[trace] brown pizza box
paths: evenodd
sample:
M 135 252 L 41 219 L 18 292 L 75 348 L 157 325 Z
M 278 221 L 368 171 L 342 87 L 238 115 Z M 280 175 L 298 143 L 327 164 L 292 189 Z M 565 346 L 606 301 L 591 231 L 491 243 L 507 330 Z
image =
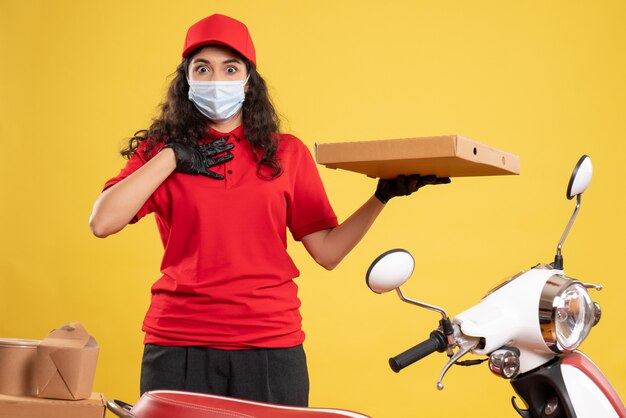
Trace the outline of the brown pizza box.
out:
M 446 135 L 441 136 L 350 142 L 324 143 L 315 143 L 316 162 L 330 168 L 348 170 L 376 178 L 392 178 L 402 175 L 418 174 L 423 175 L 435 175 L 439 177 L 460 177 L 477 176 L 516 175 L 520 173 L 520 160 L 518 156 L 480 143 L 471 139 L 458 135 Z
M 0 418 L 101 418 L 105 417 L 106 409 L 105 397 L 100 393 L 93 393 L 87 399 L 74 401 L 68 400 L 61 400 L 45 399 L 33 397 L 13 396 L 0 394 Z

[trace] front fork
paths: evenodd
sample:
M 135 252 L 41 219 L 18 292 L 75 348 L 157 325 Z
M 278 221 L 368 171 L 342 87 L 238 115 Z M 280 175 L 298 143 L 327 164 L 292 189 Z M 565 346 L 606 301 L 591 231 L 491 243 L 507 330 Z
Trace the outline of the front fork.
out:
M 520 416 L 527 418 L 572 418 L 577 417 L 574 411 L 561 371 L 561 359 L 557 358 L 552 362 L 542 367 L 519 376 L 511 380 L 511 384 L 516 393 L 521 397 L 528 406 L 528 409 L 523 409 L 516 404 L 515 397 L 511 398 L 513 406 Z

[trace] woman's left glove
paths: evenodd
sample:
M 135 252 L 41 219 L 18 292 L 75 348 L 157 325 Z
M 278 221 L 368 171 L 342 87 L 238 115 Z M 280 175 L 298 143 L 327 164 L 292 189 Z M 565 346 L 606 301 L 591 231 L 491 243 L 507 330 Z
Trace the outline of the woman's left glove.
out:
M 421 176 L 416 174 L 407 176 L 401 175 L 393 179 L 379 179 L 375 195 L 378 200 L 385 204 L 393 197 L 410 195 L 418 190 L 422 187 L 427 185 L 446 184 L 451 182 L 450 178 L 446 177 L 439 178 L 434 175 Z

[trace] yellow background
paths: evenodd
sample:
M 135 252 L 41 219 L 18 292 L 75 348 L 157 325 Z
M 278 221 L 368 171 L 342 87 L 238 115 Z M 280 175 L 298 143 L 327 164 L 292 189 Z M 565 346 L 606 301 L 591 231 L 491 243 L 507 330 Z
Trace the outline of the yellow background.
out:
M 510 406 L 511 389 L 508 383 L 491 375 L 485 366 L 452 369 L 445 378 L 446 389 L 439 393 L 434 385 L 446 358 L 436 354 L 397 375 L 388 369 L 387 358 L 424 339 L 439 319 L 436 314 L 403 304 L 393 294 L 375 295 L 366 288 L 363 276 L 373 258 L 389 248 L 402 247 L 412 251 L 417 261 L 416 273 L 404 290 L 409 295 L 446 308 L 451 316 L 474 304 L 498 281 L 534 264 L 551 260 L 559 237 L 574 207 L 564 196 L 570 171 L 584 152 L 593 158 L 594 178 L 564 251 L 566 273 L 586 281 L 604 283 L 605 291 L 591 294 L 603 307 L 604 317 L 581 348 L 603 369 L 621 394 L 626 394 L 626 363 L 622 321 L 626 314 L 624 261 L 624 112 L 626 108 L 626 8 L 623 1 L 384 1 L 140 1 L 0 0 L 0 218 L 0 336 L 39 339 L 64 322 L 79 321 L 98 339 L 101 351 L 94 389 L 114 398 L 136 402 L 142 341 L 141 322 L 149 300 L 149 286 L 158 277 L 161 249 L 154 222 L 149 218 L 103 241 L 92 236 L 86 223 L 102 184 L 125 164 L 117 152 L 134 131 L 147 127 L 179 58 L 187 26 L 216 11 L 236 17 L 248 24 L 257 48 L 259 69 L 284 120 L 284 129 L 297 135 L 312 149 L 315 142 L 380 139 L 457 133 L 521 156 L 522 176 L 454 179 L 451 185 L 430 188 L 390 203 L 363 242 L 331 273 L 314 264 L 298 242 L 289 244 L 291 253 L 301 270 L 300 285 L 312 385 L 311 405 L 353 409 L 377 417 L 443 416 L 442 407 L 469 416 L 516 416 Z M 376 182 L 363 175 L 319 168 L 338 217 L 344 219 L 372 194 Z

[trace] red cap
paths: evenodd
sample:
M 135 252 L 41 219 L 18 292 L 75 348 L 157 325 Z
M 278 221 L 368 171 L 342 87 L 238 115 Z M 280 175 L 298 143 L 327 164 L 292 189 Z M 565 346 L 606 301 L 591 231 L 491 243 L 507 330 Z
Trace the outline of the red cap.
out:
M 233 49 L 256 65 L 256 57 L 254 45 L 248 30 L 246 26 L 241 22 L 230 17 L 219 14 L 214 14 L 197 22 L 189 28 L 186 36 L 184 48 L 182 55 L 183 58 L 187 57 L 192 51 L 201 46 L 212 44 L 224 45 Z

